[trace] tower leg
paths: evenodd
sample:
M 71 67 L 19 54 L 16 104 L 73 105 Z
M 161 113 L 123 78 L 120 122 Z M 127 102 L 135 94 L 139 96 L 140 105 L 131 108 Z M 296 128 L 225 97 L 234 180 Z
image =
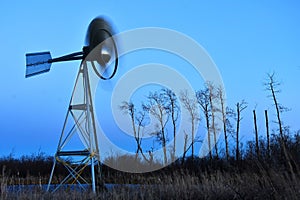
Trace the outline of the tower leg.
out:
M 56 162 L 56 158 L 54 158 L 54 161 L 50 176 L 48 183 L 47 190 L 45 191 L 49 192 L 50 186 L 52 181 L 55 168 L 57 160 Z
M 94 162 L 94 156 L 92 156 L 91 161 L 91 168 L 92 182 L 92 190 L 95 195 L 96 192 L 96 182 L 95 177 Z

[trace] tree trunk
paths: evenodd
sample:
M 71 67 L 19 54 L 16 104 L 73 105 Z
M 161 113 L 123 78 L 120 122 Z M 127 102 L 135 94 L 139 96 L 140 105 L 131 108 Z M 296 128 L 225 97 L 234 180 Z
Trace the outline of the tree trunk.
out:
M 267 156 L 269 160 L 270 158 L 270 140 L 269 129 L 268 114 L 266 109 L 265 112 L 265 117 L 266 129 L 267 143 Z
M 186 155 L 187 149 L 188 135 L 189 134 L 185 134 L 184 137 L 184 151 L 182 156 L 182 160 L 181 164 L 183 165 Z
M 239 103 L 236 104 L 237 110 L 237 120 L 236 135 L 236 161 L 239 161 L 239 154 L 240 156 L 239 147 L 239 134 L 240 118 L 240 107 Z
M 137 143 L 136 153 L 135 157 L 135 161 L 137 161 L 139 150 L 139 137 L 138 139 L 135 123 L 135 118 L 134 107 L 133 107 L 130 109 L 130 113 L 132 125 L 133 130 L 135 139 Z M 131 105 L 133 106 L 133 104 Z
M 212 152 L 211 143 L 210 130 L 210 126 L 209 115 L 208 111 L 205 111 L 206 124 L 207 132 L 208 142 L 209 154 L 209 158 L 211 162 L 212 160 L 212 154 L 211 150 Z
M 227 121 L 227 117 L 225 105 L 223 94 L 223 92 L 221 88 L 219 91 L 219 97 L 221 105 L 222 119 L 223 124 L 223 128 L 225 143 L 226 159 L 228 162 L 229 158 L 229 152 L 228 143 L 227 128 L 227 124 L 226 126 Z
M 164 157 L 164 163 L 166 166 L 167 162 L 167 155 L 166 144 L 166 140 L 164 128 L 163 122 L 161 119 L 161 130 L 162 138 L 162 142 Z
M 254 109 L 253 112 L 254 123 L 255 133 L 255 142 L 256 146 L 255 144 L 256 155 L 259 160 L 260 157 L 259 146 L 259 142 L 258 131 L 257 126 L 256 113 Z
M 208 86 L 211 88 L 209 88 L 210 92 L 209 98 L 211 109 L 212 124 L 211 127 L 213 132 L 214 142 L 214 147 L 216 155 L 217 160 L 219 157 L 218 153 L 217 138 L 216 138 L 217 136 L 215 120 L 215 109 L 213 103 L 213 93 L 212 89 L 213 90 L 212 86 Z
M 172 112 L 171 115 L 172 119 L 173 131 L 173 150 L 172 161 L 174 162 L 176 158 L 175 159 L 176 151 L 176 122 L 174 110 L 175 105 L 174 107 L 174 102 L 170 102 L 173 104 L 171 104 L 172 108 Z
M 276 110 L 277 117 L 279 128 L 280 136 L 283 142 L 284 137 L 283 132 L 281 119 L 280 115 L 280 111 L 278 103 L 276 97 L 275 92 L 273 86 L 274 85 L 271 85 L 271 89 L 272 95 Z
M 192 145 L 191 149 L 192 147 L 192 152 L 191 157 L 192 155 L 192 161 L 194 161 L 194 145 L 195 141 L 194 136 L 194 120 L 196 119 L 192 118 Z

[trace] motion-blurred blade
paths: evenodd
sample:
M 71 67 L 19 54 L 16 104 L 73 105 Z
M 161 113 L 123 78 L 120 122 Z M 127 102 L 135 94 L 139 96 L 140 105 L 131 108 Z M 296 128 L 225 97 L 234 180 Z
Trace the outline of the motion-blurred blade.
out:
M 30 53 L 26 54 L 26 72 L 25 76 L 26 78 L 37 75 L 38 74 L 47 72 L 50 70 L 51 64 L 49 61 L 51 60 L 51 56 L 50 52 L 40 52 L 38 53 Z
M 102 47 L 100 56 L 101 56 L 103 63 L 102 65 L 105 66 L 109 62 L 111 58 L 111 54 L 109 50 L 107 48 L 103 47 Z

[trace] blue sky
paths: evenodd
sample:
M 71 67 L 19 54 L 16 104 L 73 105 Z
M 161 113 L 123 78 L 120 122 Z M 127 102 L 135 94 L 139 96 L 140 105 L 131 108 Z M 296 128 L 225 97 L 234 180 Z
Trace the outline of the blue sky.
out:
M 264 134 L 264 118 L 263 113 L 265 109 L 270 110 L 270 119 L 275 119 L 271 100 L 267 98 L 267 93 L 264 89 L 263 84 L 266 74 L 274 71 L 278 80 L 282 82 L 281 88 L 282 92 L 278 97 L 281 103 L 292 110 L 283 115 L 285 124 L 291 126 L 292 130 L 300 129 L 299 122 L 300 108 L 298 103 L 300 99 L 299 87 L 300 63 L 300 17 L 298 1 L 218 1 L 210 2 L 193 0 L 189 1 L 139 1 L 135 0 L 131 1 L 44 1 L 1 1 L 0 6 L 0 21 L 1 27 L 0 36 L 1 48 L 0 103 L 1 107 L 0 118 L 0 155 L 6 155 L 13 151 L 17 155 L 34 153 L 40 150 L 52 155 L 56 148 L 79 65 L 79 62 L 62 63 L 54 65 L 49 73 L 27 79 L 24 78 L 25 68 L 25 53 L 49 50 L 54 57 L 81 50 L 89 22 L 96 16 L 105 15 L 111 19 L 119 32 L 132 29 L 152 26 L 172 29 L 183 33 L 192 38 L 205 48 L 220 70 L 225 86 L 229 106 L 233 107 L 236 102 L 244 99 L 249 103 L 242 122 L 244 137 L 252 137 L 253 132 L 252 111 L 255 107 L 258 113 L 259 129 Z

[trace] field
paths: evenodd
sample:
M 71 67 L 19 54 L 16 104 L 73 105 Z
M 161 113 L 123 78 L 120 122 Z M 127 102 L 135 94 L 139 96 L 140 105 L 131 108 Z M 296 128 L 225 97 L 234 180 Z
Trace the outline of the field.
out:
M 47 181 L 47 175 L 39 176 L 28 174 L 24 177 L 13 175 L 12 171 L 2 165 L 2 174 L 0 179 L 1 187 L 1 199 L 101 199 L 300 199 L 300 193 L 299 174 L 296 172 L 290 172 L 284 168 L 284 165 L 279 165 L 267 163 L 255 159 L 241 160 L 238 164 L 235 160 L 229 161 L 219 160 L 199 159 L 193 160 L 187 159 L 184 164 L 177 162 L 159 171 L 142 174 L 133 174 L 116 171 L 108 168 L 103 167 L 103 175 L 105 183 L 115 184 L 105 189 L 98 190 L 97 196 L 90 191 L 84 191 L 77 189 L 65 189 L 52 194 L 45 191 L 42 187 Z M 23 189 L 19 189 L 11 190 L 12 186 L 19 186 L 23 186 Z M 30 184 L 35 184 L 35 187 L 24 187 Z M 47 169 L 47 162 L 44 163 Z M 36 166 L 32 162 L 32 167 Z

